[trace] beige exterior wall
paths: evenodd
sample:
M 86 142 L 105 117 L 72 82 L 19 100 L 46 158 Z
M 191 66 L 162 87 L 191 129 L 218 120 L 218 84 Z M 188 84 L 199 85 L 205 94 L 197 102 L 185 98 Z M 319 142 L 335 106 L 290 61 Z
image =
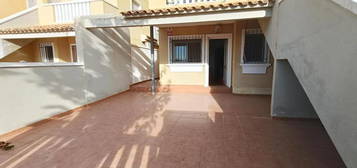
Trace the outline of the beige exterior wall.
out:
M 48 38 L 46 39 L 40 39 L 35 41 L 34 44 L 35 45 L 34 50 L 35 56 L 38 55 L 40 55 L 39 44 L 45 42 L 49 42 L 53 43 L 54 47 L 54 52 L 58 62 L 71 62 L 72 60 L 70 52 L 70 42 L 69 38 Z
M 161 84 L 168 85 L 205 85 L 205 76 L 206 72 L 203 67 L 203 72 L 172 72 L 167 64 L 169 64 L 168 59 L 169 55 L 168 54 L 168 41 L 167 28 L 160 28 L 159 35 L 160 37 L 159 41 L 160 45 L 159 52 L 159 58 L 160 80 Z M 188 35 L 209 34 L 214 34 L 216 25 L 207 25 L 209 26 L 179 27 L 172 28 L 173 35 Z M 221 26 L 220 33 L 233 33 L 233 24 L 226 24 Z
M 71 62 L 72 58 L 70 48 L 70 44 L 75 44 L 75 38 L 73 37 L 66 37 L 62 38 L 50 38 L 38 39 L 11 54 L 2 59 L 0 59 L 0 62 L 17 62 L 21 61 L 32 62 L 40 62 L 42 61 L 40 55 L 40 49 L 39 47 L 40 43 L 49 42 L 53 43 L 55 56 L 57 58 L 57 62 Z
M 55 23 L 54 8 L 51 6 L 43 6 L 38 9 L 39 13 L 38 18 L 39 16 L 39 24 L 44 25 L 52 24 Z
M 4 18 L 11 15 L 26 9 L 27 8 L 27 4 L 26 0 L 0 0 L 0 4 L 1 8 L 0 13 L 0 19 Z
M 242 71 L 241 61 L 242 43 L 242 33 L 243 29 L 248 28 L 258 28 L 259 26 L 256 21 L 241 21 L 235 23 L 235 33 L 233 41 L 234 41 L 233 50 L 233 70 L 232 83 L 233 93 L 248 94 L 271 94 L 273 71 L 273 65 L 268 68 L 266 74 L 243 74 Z M 271 55 L 270 65 L 274 62 Z
M 30 62 L 34 62 L 38 61 L 38 58 L 35 57 L 34 52 L 34 43 L 31 43 L 27 45 L 18 50 L 11 54 L 7 56 L 2 59 L 0 59 L 0 62 L 18 62 L 23 61 Z
M 266 74 L 243 74 L 241 64 L 240 66 L 241 60 L 242 29 L 247 28 L 253 28 L 259 25 L 254 21 L 239 21 L 239 22 L 228 24 L 219 24 L 220 27 L 217 33 L 217 25 L 194 26 L 186 27 L 176 27 L 172 28 L 172 35 L 195 35 L 202 34 L 200 35 L 213 34 L 232 34 L 232 52 L 232 87 L 233 93 L 248 94 L 271 94 L 273 69 L 273 65 L 269 67 Z M 180 85 L 204 85 L 205 81 L 206 73 L 203 65 L 203 72 L 174 72 L 170 71 L 168 59 L 168 37 L 167 32 L 168 28 L 160 28 L 159 32 L 160 36 L 159 43 L 160 43 L 159 54 L 159 66 L 160 80 L 161 84 Z M 273 62 L 271 59 L 271 65 Z

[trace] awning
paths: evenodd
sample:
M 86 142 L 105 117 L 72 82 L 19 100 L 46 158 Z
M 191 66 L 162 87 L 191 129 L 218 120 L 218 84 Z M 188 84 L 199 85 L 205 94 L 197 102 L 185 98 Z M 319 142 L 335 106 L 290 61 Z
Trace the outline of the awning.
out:
M 131 11 L 121 12 L 122 15 L 126 18 L 152 17 L 161 16 L 165 16 L 182 15 L 202 13 L 211 12 L 228 11 L 233 10 L 250 9 L 266 7 L 270 7 L 273 5 L 273 1 L 269 0 L 237 0 L 237 1 L 225 3 L 202 3 L 199 5 L 188 6 L 186 5 L 184 6 L 182 5 L 174 7 L 158 9 L 139 10 L 135 11 Z
M 29 38 L 33 38 L 54 37 L 61 37 L 74 36 L 74 30 L 75 32 L 74 25 L 72 24 L 53 24 L 51 25 L 38 25 L 36 26 L 18 27 L 5 28 L 1 29 L 0 27 L 0 38 L 5 39 L 12 39 Z
M 0 34 L 19 34 L 36 33 L 43 33 L 62 32 L 69 32 L 74 31 L 74 25 L 72 24 L 54 24 L 52 25 L 42 25 L 34 26 L 20 27 L 16 27 L 0 29 Z
M 209 3 L 192 6 L 180 6 L 167 8 L 142 10 L 121 12 L 121 16 L 114 15 L 92 16 L 85 17 L 81 22 L 86 28 L 107 27 L 125 27 L 148 26 L 180 25 L 184 24 L 207 23 L 211 22 L 232 21 L 236 20 L 260 18 L 271 17 L 272 11 L 272 7 L 274 4 L 274 0 L 238 0 L 233 2 L 223 3 Z

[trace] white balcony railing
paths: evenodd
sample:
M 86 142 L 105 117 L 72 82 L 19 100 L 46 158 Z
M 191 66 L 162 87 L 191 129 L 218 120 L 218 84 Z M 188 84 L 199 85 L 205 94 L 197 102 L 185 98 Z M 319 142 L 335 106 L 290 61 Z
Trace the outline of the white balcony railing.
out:
M 191 4 L 198 3 L 213 2 L 223 2 L 227 0 L 168 0 L 166 1 L 167 5 L 176 5 Z
M 55 18 L 55 22 L 58 23 L 64 23 L 73 22 L 75 18 L 82 16 L 90 15 L 90 0 L 85 0 L 87 1 L 79 1 L 60 3 L 55 3 L 51 4 L 54 8 Z

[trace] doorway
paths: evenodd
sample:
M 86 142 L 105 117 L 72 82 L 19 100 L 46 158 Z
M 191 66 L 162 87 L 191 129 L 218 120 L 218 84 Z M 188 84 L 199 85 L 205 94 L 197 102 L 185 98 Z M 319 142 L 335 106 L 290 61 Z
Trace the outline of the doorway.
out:
M 205 44 L 206 44 L 205 50 L 206 56 L 205 55 L 206 61 L 205 59 L 206 64 L 205 75 L 206 73 L 205 82 L 205 86 L 220 85 L 224 85 L 231 88 L 231 84 L 232 50 L 232 34 L 206 34 L 206 40 Z
M 210 40 L 209 41 L 209 85 L 223 85 L 226 83 L 226 79 L 225 75 L 227 64 L 227 39 L 212 39 Z

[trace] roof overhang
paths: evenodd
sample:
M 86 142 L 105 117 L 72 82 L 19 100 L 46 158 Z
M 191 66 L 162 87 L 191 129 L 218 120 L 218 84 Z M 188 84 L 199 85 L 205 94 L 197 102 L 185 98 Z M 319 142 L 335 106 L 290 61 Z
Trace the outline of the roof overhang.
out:
M 87 28 L 98 28 L 121 27 L 128 27 L 151 26 L 160 26 L 180 25 L 182 26 L 186 24 L 214 23 L 215 22 L 231 21 L 249 19 L 272 17 L 272 7 L 265 7 L 263 8 L 259 8 L 236 10 L 231 10 L 216 12 L 199 13 L 183 15 L 158 16 L 154 17 L 142 17 L 128 18 L 121 16 L 112 15 L 92 16 L 83 17 L 81 21 L 82 25 Z
M 66 37 L 75 36 L 74 24 L 53 24 L 51 25 L 36 25 L 21 27 L 1 28 L 0 29 L 0 38 L 3 39 L 19 39 L 38 38 L 49 38 L 62 37 Z
M 15 34 L 0 34 L 0 39 L 23 39 L 40 38 L 50 38 L 67 37 L 73 37 L 75 36 L 75 32 L 73 31 L 71 32 L 61 32 L 43 33 L 33 33 Z

